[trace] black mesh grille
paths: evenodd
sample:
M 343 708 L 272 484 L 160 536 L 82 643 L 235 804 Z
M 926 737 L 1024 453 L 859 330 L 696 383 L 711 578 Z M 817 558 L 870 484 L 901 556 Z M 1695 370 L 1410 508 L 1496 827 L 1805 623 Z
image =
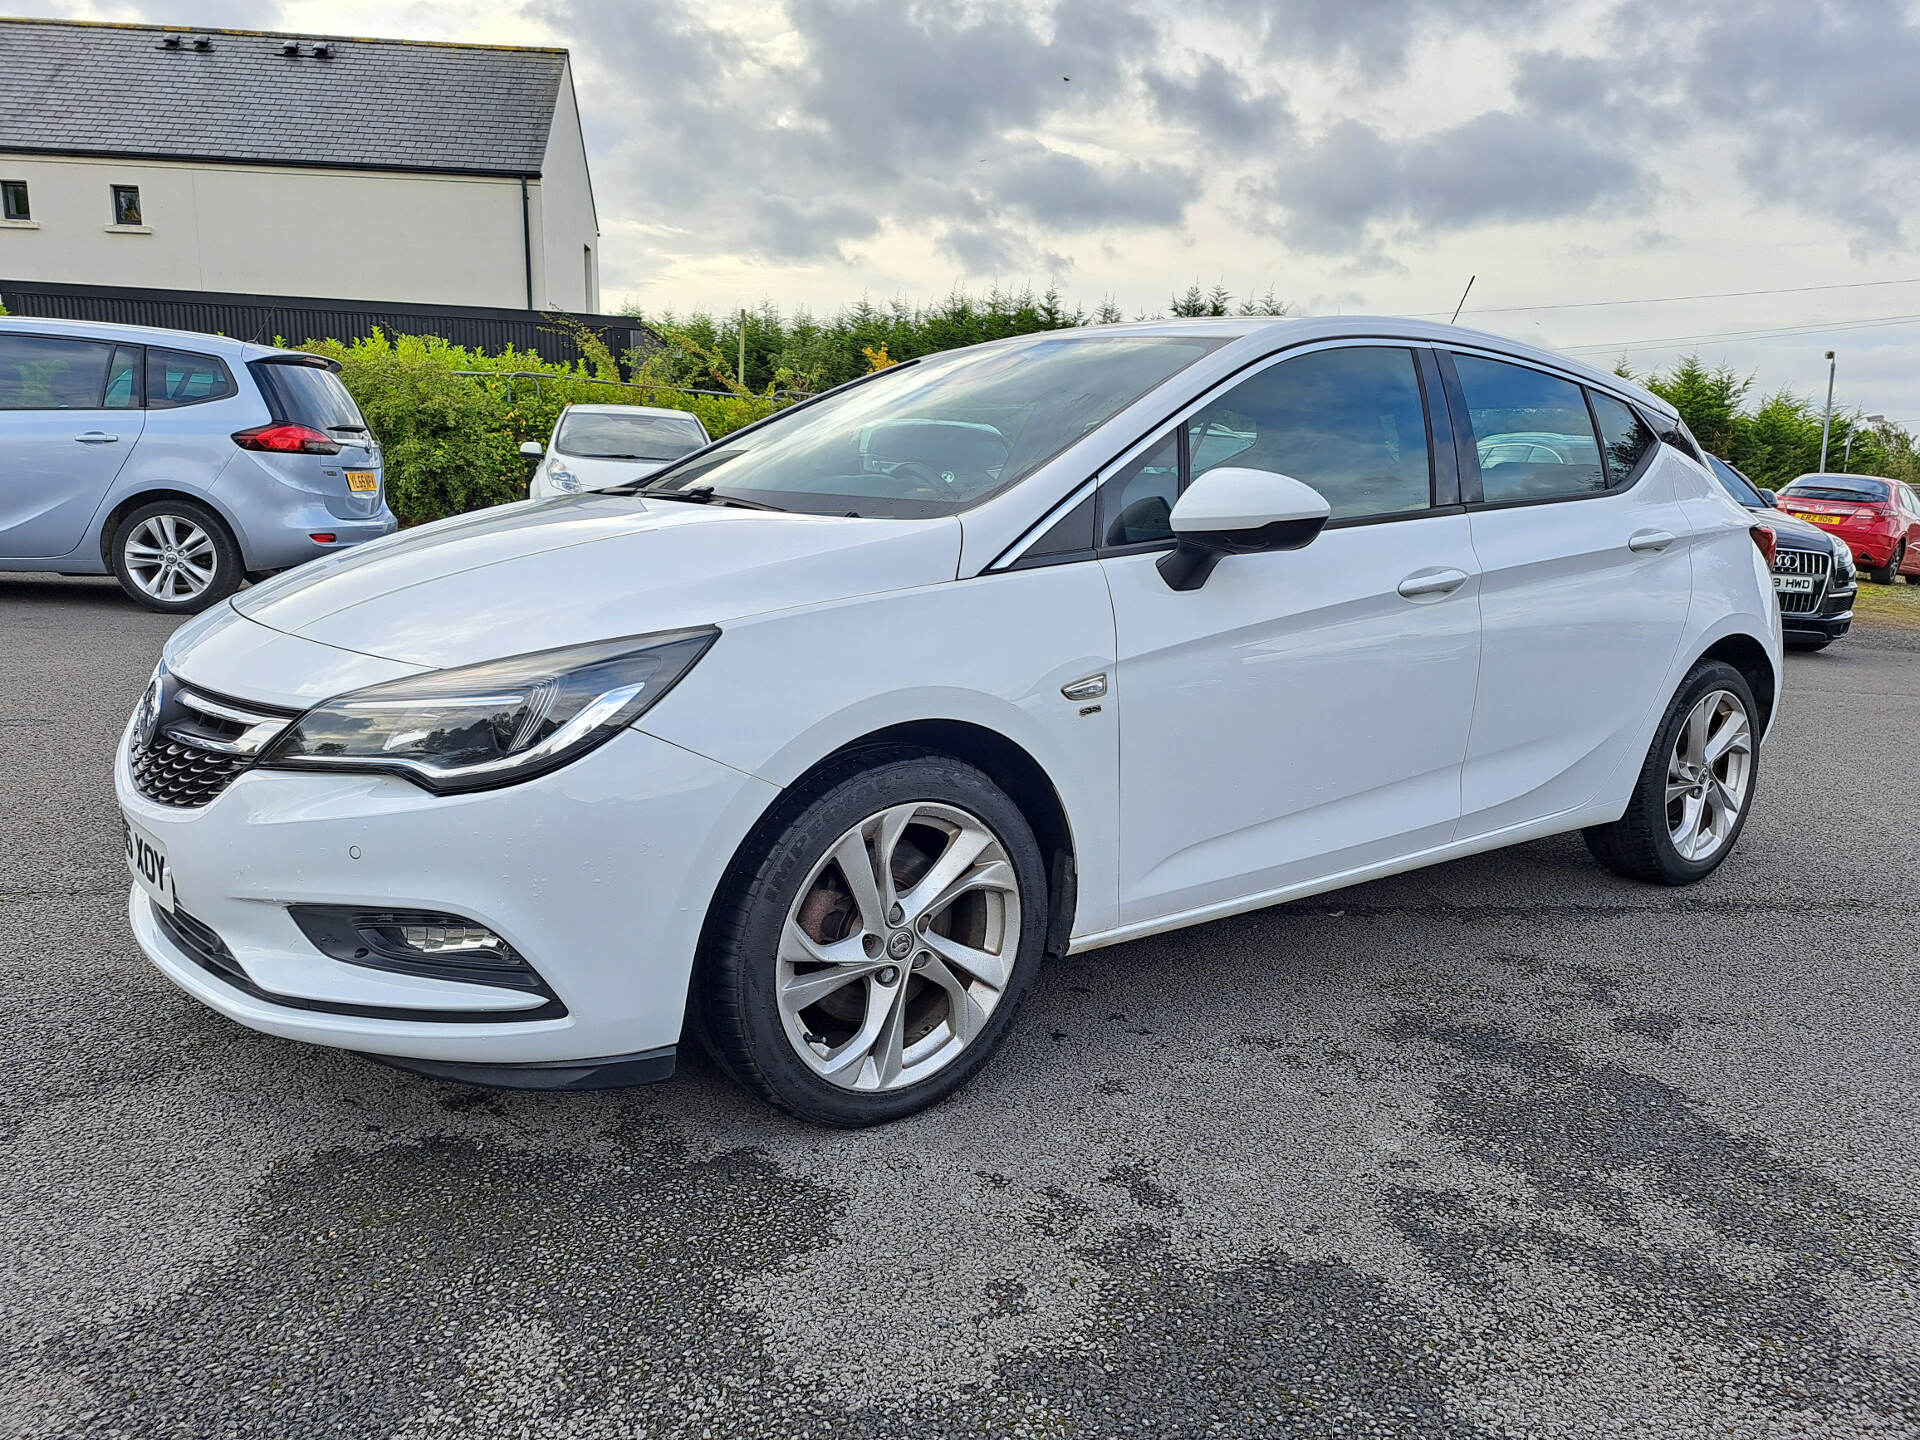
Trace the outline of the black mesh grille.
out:
M 193 808 L 209 803 L 252 763 L 253 759 L 292 718 L 294 713 L 226 699 L 191 687 L 163 670 L 141 702 L 129 748 L 129 766 L 135 787 L 146 799 L 177 808 Z
M 203 805 L 216 798 L 250 762 L 246 758 L 218 753 L 181 743 L 167 736 L 156 736 L 152 745 L 143 749 L 135 745 L 130 754 L 130 767 L 135 786 L 143 796 L 158 803 L 185 808 Z

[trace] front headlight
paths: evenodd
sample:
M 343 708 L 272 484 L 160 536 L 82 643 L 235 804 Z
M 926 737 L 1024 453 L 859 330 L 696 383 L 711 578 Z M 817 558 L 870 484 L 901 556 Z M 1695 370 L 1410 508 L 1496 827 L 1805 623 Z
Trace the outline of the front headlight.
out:
M 439 794 L 476 790 L 520 782 L 569 762 L 632 723 L 671 689 L 717 638 L 719 630 L 707 626 L 557 649 L 392 681 L 336 697 L 309 710 L 267 749 L 258 763 L 268 768 L 390 772 Z
M 1833 576 L 1835 581 L 1851 580 L 1855 573 L 1855 565 L 1850 547 L 1844 543 L 1836 541 L 1833 563 Z
M 578 493 L 582 488 L 582 483 L 577 475 L 566 468 L 563 464 L 556 460 L 549 465 L 548 474 L 548 481 L 556 490 L 569 493 Z

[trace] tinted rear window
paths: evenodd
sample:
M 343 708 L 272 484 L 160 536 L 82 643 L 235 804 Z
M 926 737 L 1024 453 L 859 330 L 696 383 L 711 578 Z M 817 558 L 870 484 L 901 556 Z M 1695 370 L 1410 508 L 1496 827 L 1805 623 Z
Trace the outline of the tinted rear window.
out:
M 334 372 L 321 366 L 298 363 L 256 361 L 250 365 L 275 420 L 304 425 L 324 431 L 365 431 L 365 422 L 350 393 Z
M 1864 481 L 1846 482 L 1824 480 L 1819 482 L 1794 482 L 1782 493 L 1795 498 L 1861 503 L 1886 503 L 1890 496 L 1885 482 Z

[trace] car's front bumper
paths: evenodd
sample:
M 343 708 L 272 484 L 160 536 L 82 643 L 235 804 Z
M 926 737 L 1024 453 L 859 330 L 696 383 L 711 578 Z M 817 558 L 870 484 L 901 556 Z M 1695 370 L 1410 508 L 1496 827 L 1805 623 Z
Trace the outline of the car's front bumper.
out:
M 147 800 L 134 788 L 123 735 L 115 765 L 116 798 L 130 818 L 165 847 L 180 908 L 216 936 L 245 981 L 228 978 L 169 935 L 142 889 L 132 890 L 128 917 L 143 952 L 180 988 L 243 1025 L 288 1038 L 452 1066 L 528 1066 L 565 1071 L 568 1062 L 635 1060 L 678 1043 L 694 952 L 712 894 L 733 852 L 778 791 L 768 783 L 632 729 L 565 768 L 522 784 L 472 795 L 436 797 L 393 777 L 248 771 L 204 807 L 180 809 Z M 450 911 L 492 929 L 527 958 L 559 1003 L 522 991 L 375 970 L 320 954 L 286 909 L 298 903 Z
M 1782 614 L 1783 636 L 1787 643 L 1819 639 L 1830 640 L 1837 639 L 1848 633 L 1854 618 L 1850 601 L 1846 608 L 1834 614 Z

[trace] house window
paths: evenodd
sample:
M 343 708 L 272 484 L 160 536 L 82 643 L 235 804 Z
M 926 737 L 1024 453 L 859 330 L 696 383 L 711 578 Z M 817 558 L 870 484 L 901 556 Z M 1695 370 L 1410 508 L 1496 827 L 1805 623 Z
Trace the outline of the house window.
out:
M 28 185 L 24 180 L 0 180 L 0 213 L 4 219 L 14 221 L 26 221 L 31 220 Z
M 114 224 L 118 226 L 139 226 L 143 225 L 139 188 L 131 185 L 112 185 Z

